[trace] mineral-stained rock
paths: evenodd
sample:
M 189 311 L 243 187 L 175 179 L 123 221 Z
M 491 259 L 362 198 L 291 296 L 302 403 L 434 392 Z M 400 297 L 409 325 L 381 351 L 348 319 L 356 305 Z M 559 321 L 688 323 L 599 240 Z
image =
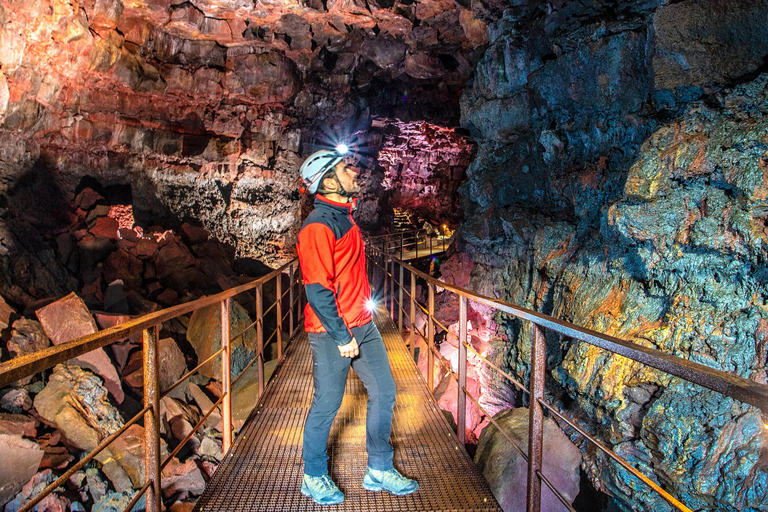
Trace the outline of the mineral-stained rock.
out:
M 10 434 L 0 431 L 0 458 L 3 462 L 0 466 L 0 507 L 15 497 L 22 488 L 36 473 L 43 456 L 43 451 L 35 442 L 23 438 L 18 434 Z
M 124 511 L 131 502 L 134 496 L 134 491 L 118 492 L 110 490 L 104 496 L 94 503 L 91 512 L 119 512 Z M 146 505 L 145 497 L 143 495 L 135 506 L 139 510 L 143 510 Z
M 19 414 L 28 411 L 32 408 L 32 399 L 30 398 L 29 391 L 25 388 L 9 389 L 0 399 L 0 408 L 14 414 Z
M 24 318 L 22 318 L 13 322 L 12 338 L 7 342 L 7 347 L 12 357 L 18 357 L 24 355 L 31 354 L 50 346 L 51 342 L 39 322 Z
M 102 439 L 122 427 L 122 420 L 117 410 L 107 401 L 107 391 L 96 376 L 76 366 L 57 365 L 46 387 L 35 396 L 34 405 L 41 418 L 60 430 L 67 442 L 79 449 L 90 451 L 94 449 Z M 103 465 L 103 469 L 117 489 L 126 490 L 131 488 L 131 481 L 125 471 L 116 461 L 117 456 L 108 447 L 96 457 Z
M 526 511 L 527 473 L 528 464 L 520 454 L 498 430 L 494 425 L 489 425 L 482 432 L 475 457 L 478 468 L 489 483 L 494 495 L 505 512 Z M 543 435 L 544 443 L 542 472 L 566 499 L 572 503 L 579 491 L 579 467 L 581 463 L 581 453 L 551 419 L 545 417 Z M 529 411 L 524 407 L 498 413 L 494 418 L 517 444 L 524 453 L 528 454 L 528 425 Z M 541 510 L 559 510 L 562 506 L 558 499 L 547 486 L 542 485 L 542 501 Z
M 80 337 L 97 332 L 97 326 L 84 302 L 75 293 L 71 294 L 49 305 L 37 310 L 36 314 L 43 328 L 54 344 L 59 345 Z M 103 349 L 99 348 L 76 358 L 70 362 L 92 370 L 104 378 L 105 385 L 118 403 L 123 402 L 124 394 L 119 377 L 114 367 Z
M 204 361 L 221 348 L 221 307 L 217 304 L 195 311 L 192 315 L 187 333 L 187 339 L 195 350 L 199 361 Z M 231 334 L 245 333 L 240 337 L 232 340 L 232 378 L 236 377 L 254 356 L 253 352 L 256 348 L 256 332 L 254 327 L 250 327 L 252 322 L 247 313 L 236 301 L 232 301 L 230 313 L 230 330 Z M 200 374 L 206 377 L 220 379 L 221 367 L 215 360 L 200 369 Z
M 97 502 L 108 493 L 108 482 L 101 478 L 101 475 L 99 470 L 95 468 L 90 468 L 86 470 L 86 478 L 89 492 L 93 501 Z

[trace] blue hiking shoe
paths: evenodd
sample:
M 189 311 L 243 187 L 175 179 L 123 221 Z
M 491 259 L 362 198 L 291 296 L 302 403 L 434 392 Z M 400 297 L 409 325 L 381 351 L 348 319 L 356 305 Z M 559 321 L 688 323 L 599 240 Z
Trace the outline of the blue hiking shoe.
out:
M 395 495 L 400 496 L 410 494 L 418 490 L 419 486 L 417 481 L 403 476 L 394 468 L 386 471 L 376 470 L 369 468 L 363 479 L 363 486 L 365 490 L 376 492 L 383 490 Z
M 314 477 L 304 474 L 301 489 L 302 494 L 313 499 L 318 505 L 332 505 L 344 502 L 344 495 L 335 484 L 328 474 L 323 475 L 319 477 Z

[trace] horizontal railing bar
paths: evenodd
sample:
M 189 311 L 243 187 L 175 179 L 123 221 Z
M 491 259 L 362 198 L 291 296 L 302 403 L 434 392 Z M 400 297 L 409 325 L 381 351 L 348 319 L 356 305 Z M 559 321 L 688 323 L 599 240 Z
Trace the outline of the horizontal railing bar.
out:
M 153 480 L 147 479 L 145 483 L 140 490 L 139 490 L 123 512 L 131 512 L 133 508 L 142 496 L 146 493 L 148 489 L 154 482 Z
M 530 394 L 529 390 L 521 383 L 519 381 L 483 356 L 473 347 L 467 343 L 463 345 L 469 350 L 474 353 L 477 357 L 501 374 L 524 392 Z
M 684 512 L 692 512 L 692 511 L 635 468 L 580 427 L 574 422 L 569 419 L 544 400 L 538 399 L 538 403 L 571 427 L 620 465 L 625 469 L 641 480 L 675 507 Z
M 245 328 L 239 333 L 236 335 L 230 337 L 230 340 L 233 341 L 238 338 L 239 338 L 244 335 L 247 331 L 255 326 L 256 326 L 260 319 L 256 319 L 258 320 L 253 321 L 250 325 Z
M 543 474 L 540 470 L 536 469 L 536 473 L 539 479 L 547 485 L 547 486 L 564 506 L 571 512 L 576 512 L 575 510 L 566 499 L 554 486 Z
M 275 308 L 277 304 L 277 301 L 274 301 L 271 306 L 265 310 L 264 310 L 262 314 L 265 315 Z
M 131 335 L 190 312 L 215 304 L 249 290 L 272 279 L 294 263 L 295 259 L 268 274 L 248 283 L 223 291 L 218 294 L 144 315 L 138 318 L 59 345 L 55 345 L 27 355 L 20 356 L 0 364 L 0 389 L 18 380 L 37 373 L 96 349 L 126 338 Z
M 200 420 L 177 446 L 160 466 L 160 471 L 161 473 L 166 466 L 184 446 L 198 430 L 207 420 L 223 401 L 226 396 L 225 392 L 204 416 Z
M 574 339 L 579 340 L 620 355 L 723 394 L 759 408 L 768 414 L 768 386 L 689 360 L 665 352 L 574 325 L 526 308 L 519 307 L 503 301 L 479 295 L 466 289 L 442 282 L 426 274 L 391 255 L 389 257 L 426 281 L 478 303 L 483 304 Z
M 170 387 L 164 392 L 160 395 L 159 400 L 166 396 L 178 386 L 191 376 L 201 368 L 210 362 L 216 357 L 222 353 L 224 349 L 222 348 L 213 354 L 203 362 L 199 364 L 193 369 L 188 372 L 179 379 Z
M 65 484 L 70 477 L 93 459 L 110 444 L 119 437 L 131 426 L 139 420 L 148 411 L 152 409 L 152 405 L 148 405 L 118 430 L 103 440 L 95 449 L 90 452 L 57 479 L 46 487 L 36 496 L 22 507 L 18 512 L 29 512 L 47 496 L 57 488 Z

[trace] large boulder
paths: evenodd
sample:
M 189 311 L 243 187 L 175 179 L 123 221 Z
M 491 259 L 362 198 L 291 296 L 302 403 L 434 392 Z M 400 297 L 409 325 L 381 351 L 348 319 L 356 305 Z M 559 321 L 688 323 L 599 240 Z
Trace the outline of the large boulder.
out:
M 95 322 L 83 300 L 74 293 L 72 293 L 63 298 L 37 310 L 36 315 L 47 335 L 56 346 L 90 334 L 97 332 L 98 328 Z M 124 398 L 124 394 L 119 377 L 115 368 L 103 349 L 100 348 L 72 359 L 70 363 L 92 370 L 104 379 L 104 384 L 117 402 L 121 403 Z
M 0 459 L 2 463 L 0 467 L 0 507 L 4 506 L 9 500 L 13 499 L 28 481 L 35 475 L 42 460 L 44 453 L 36 442 L 23 438 L 21 434 L 10 434 L 0 431 Z
M 485 428 L 481 434 L 475 457 L 475 462 L 489 484 L 494 495 L 505 512 L 526 512 L 527 479 L 528 463 L 492 423 Z M 543 432 L 543 464 L 542 473 L 571 504 L 579 492 L 581 454 L 578 448 L 573 445 L 553 420 L 545 417 Z M 527 455 L 528 452 L 529 409 L 521 407 L 503 411 L 494 416 L 495 420 Z M 562 504 L 546 485 L 542 484 L 542 511 L 562 510 Z
M 221 348 L 221 306 L 216 304 L 195 311 L 190 320 L 186 337 L 194 349 L 200 362 L 205 360 Z M 256 345 L 256 329 L 251 325 L 252 321 L 245 309 L 233 300 L 231 304 L 230 315 L 230 331 L 232 336 L 243 333 L 240 337 L 232 339 L 231 344 L 232 355 L 231 359 L 232 377 L 236 377 L 255 355 Z M 200 369 L 200 374 L 209 378 L 221 379 L 221 361 L 217 358 Z
M 68 444 L 80 450 L 91 451 L 106 437 L 122 427 L 123 422 L 118 411 L 112 406 L 107 398 L 107 391 L 98 377 L 88 371 L 76 366 L 57 365 L 46 386 L 34 399 L 35 408 L 42 419 L 59 430 Z M 120 453 L 113 453 L 109 446 L 96 457 L 103 465 L 103 470 L 111 480 L 116 489 L 122 491 L 132 489 L 132 483 L 129 475 L 122 467 Z

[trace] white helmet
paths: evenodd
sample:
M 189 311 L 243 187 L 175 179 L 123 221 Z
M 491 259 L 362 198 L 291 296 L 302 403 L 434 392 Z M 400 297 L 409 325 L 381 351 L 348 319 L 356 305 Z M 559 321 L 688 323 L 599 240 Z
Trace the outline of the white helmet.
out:
M 316 193 L 318 189 L 320 182 L 325 173 L 334 168 L 337 163 L 343 160 L 343 154 L 338 151 L 326 150 L 320 150 L 315 152 L 307 158 L 300 168 L 300 173 L 304 186 L 309 193 Z

